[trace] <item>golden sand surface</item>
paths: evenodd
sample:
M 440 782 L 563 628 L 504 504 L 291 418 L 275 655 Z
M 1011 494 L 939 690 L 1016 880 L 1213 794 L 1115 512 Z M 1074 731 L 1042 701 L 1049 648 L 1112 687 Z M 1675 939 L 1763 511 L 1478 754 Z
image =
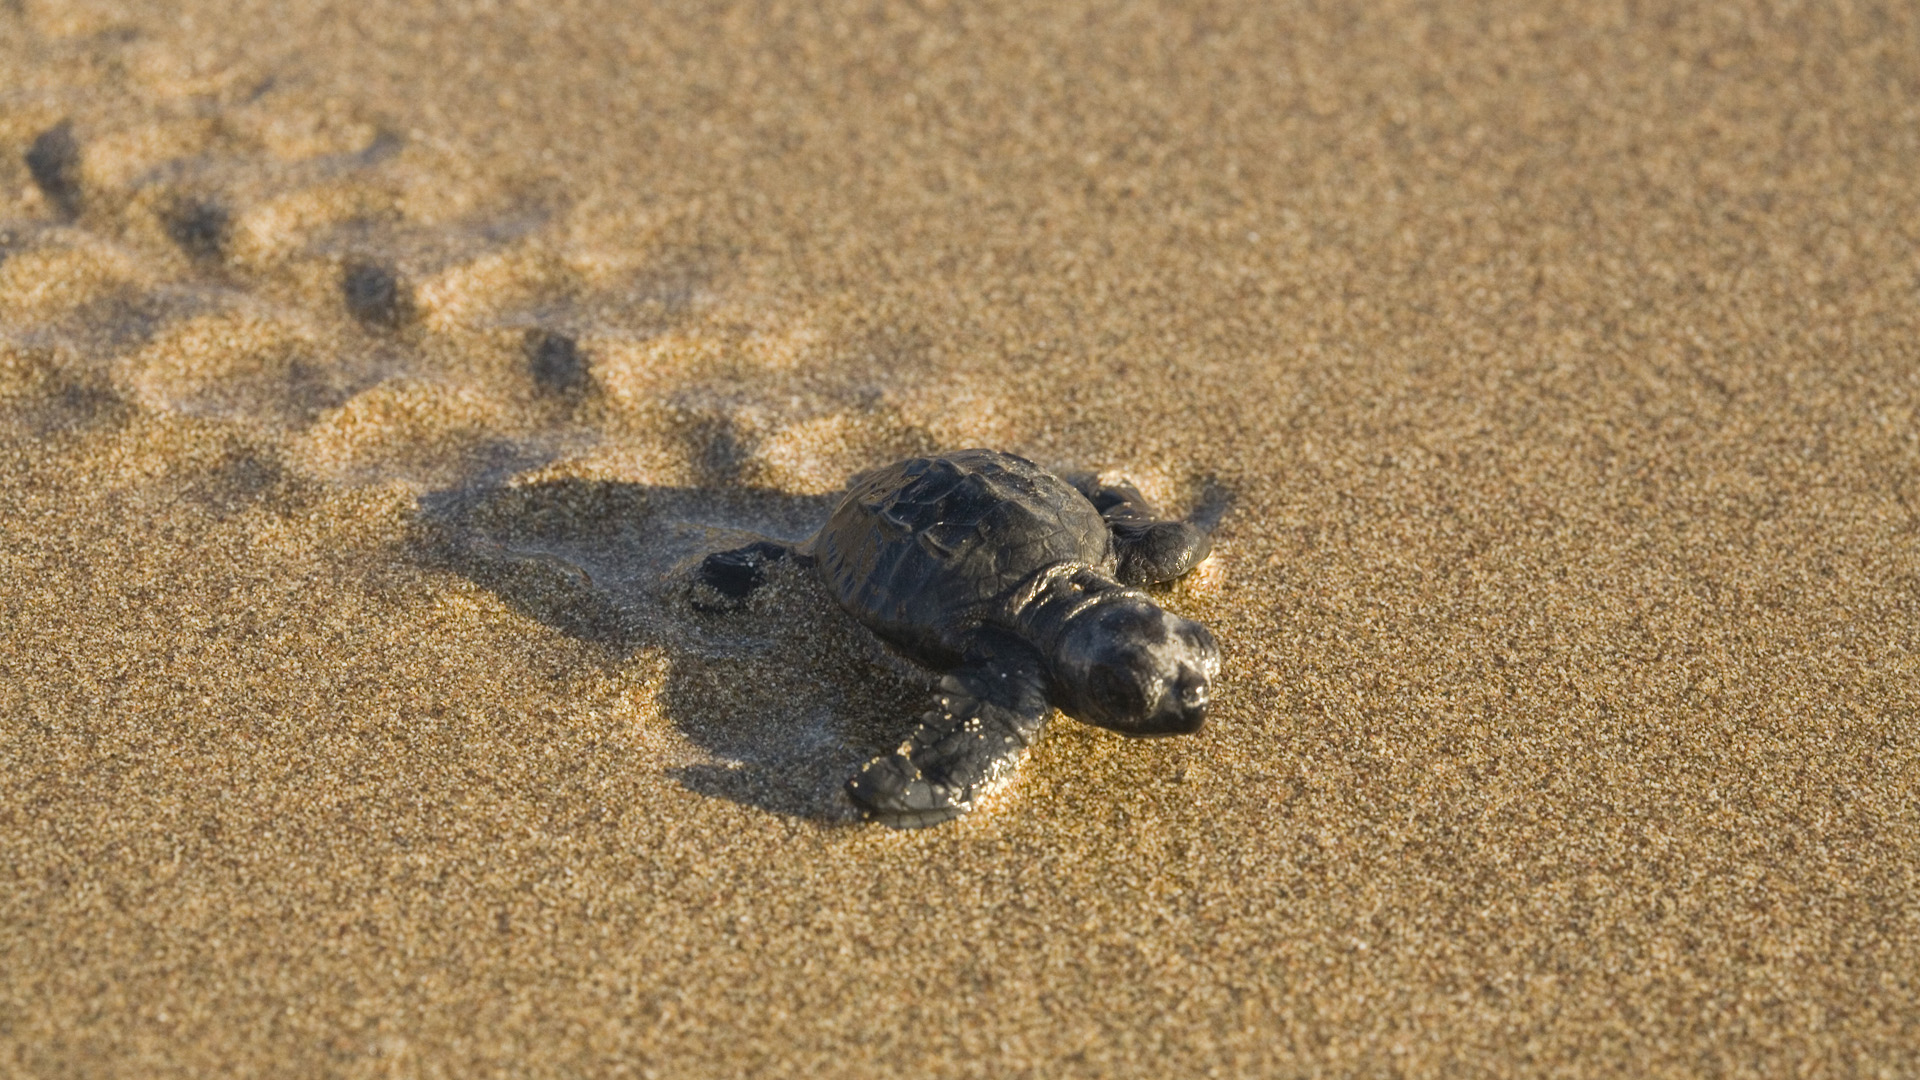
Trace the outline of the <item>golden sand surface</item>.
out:
M 611 3 L 606 0 L 8 0 L 0 5 L 0 1073 L 9 1076 L 1920 1076 L 1920 9 L 1908 2 L 1108 2 Z M 803 537 L 851 471 L 918 450 L 996 445 L 1058 468 L 1116 468 L 1175 509 L 1227 492 L 1216 556 L 1165 601 L 1216 629 L 1227 660 L 1205 733 L 1136 743 L 1056 720 L 1012 788 L 967 820 L 908 833 L 854 822 L 839 783 L 908 728 L 925 689 L 792 571 L 739 616 L 705 615 L 685 603 L 689 560 L 752 533 Z

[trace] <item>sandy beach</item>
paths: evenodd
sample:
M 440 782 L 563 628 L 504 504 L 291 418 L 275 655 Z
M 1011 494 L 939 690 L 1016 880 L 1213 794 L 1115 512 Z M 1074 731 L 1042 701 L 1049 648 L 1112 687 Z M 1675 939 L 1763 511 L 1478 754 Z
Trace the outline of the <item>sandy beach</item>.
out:
M 0 1075 L 25 1077 L 394 1076 L 1911 1076 L 1920 1074 L 1920 13 L 1903 3 L 777 3 L 0 0 Z M 1056 719 L 1009 790 L 957 823 L 907 832 L 860 821 L 840 785 L 912 726 L 928 688 L 790 568 L 735 615 L 689 605 L 688 570 L 704 552 L 817 528 L 851 473 L 920 451 L 997 446 L 1059 470 L 1118 470 L 1176 512 L 1224 497 L 1214 557 L 1161 599 L 1214 629 L 1226 661 L 1203 733 L 1136 742 Z

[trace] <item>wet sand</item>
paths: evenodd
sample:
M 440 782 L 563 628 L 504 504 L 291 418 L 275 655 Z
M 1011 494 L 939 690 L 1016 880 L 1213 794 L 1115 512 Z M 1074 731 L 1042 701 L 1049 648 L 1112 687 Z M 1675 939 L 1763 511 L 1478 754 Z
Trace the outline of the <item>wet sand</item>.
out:
M 1911 5 L 1123 4 L 641 5 L 15 0 L 0 7 L 0 1072 L 24 1076 L 601 1076 L 1910 1075 L 1920 1071 L 1920 422 L 1920 19 Z M 782 574 L 744 616 L 705 615 L 684 602 L 688 561 L 746 535 L 805 536 L 851 471 L 924 449 L 977 445 L 1128 475 L 1172 508 L 1230 494 L 1214 558 L 1165 603 L 1214 627 L 1227 657 L 1212 723 L 1196 738 L 1133 743 L 1057 719 L 1009 792 L 957 824 L 907 833 L 855 822 L 838 784 L 910 725 L 925 684 L 852 629 L 805 576 Z

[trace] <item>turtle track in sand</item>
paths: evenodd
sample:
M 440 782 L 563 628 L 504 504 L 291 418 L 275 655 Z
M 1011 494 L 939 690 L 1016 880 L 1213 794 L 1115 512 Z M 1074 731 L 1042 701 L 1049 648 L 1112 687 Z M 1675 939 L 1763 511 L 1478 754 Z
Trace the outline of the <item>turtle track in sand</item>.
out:
M 321 506 L 371 491 L 412 506 L 411 557 L 488 589 L 518 619 L 597 642 L 616 666 L 644 653 L 665 656 L 668 675 L 655 692 L 694 748 L 672 767 L 692 789 L 806 817 L 844 817 L 835 797 L 846 773 L 885 743 L 922 688 L 892 667 L 801 582 L 769 594 L 786 605 L 751 629 L 713 625 L 686 610 L 672 583 L 684 558 L 753 529 L 792 533 L 858 468 L 946 443 L 996 439 L 994 398 L 933 374 L 911 337 L 839 332 L 761 288 L 728 254 L 700 244 L 697 223 L 620 252 L 596 246 L 562 185 L 526 185 L 474 210 L 422 199 L 427 149 L 379 122 L 314 127 L 303 140 L 249 135 L 251 95 L 274 93 L 271 79 L 191 116 L 182 108 L 132 120 L 79 102 L 22 111 L 0 129 L 0 178 L 15 195 L 0 203 L 0 442 L 51 455 L 133 429 L 193 450 L 169 451 L 169 492 L 207 499 L 268 500 L 296 485 Z

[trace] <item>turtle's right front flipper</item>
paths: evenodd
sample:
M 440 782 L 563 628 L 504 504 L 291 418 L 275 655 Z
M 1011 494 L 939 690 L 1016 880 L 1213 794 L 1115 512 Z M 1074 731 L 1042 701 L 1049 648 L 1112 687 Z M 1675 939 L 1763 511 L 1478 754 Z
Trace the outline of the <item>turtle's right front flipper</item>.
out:
M 870 816 L 894 827 L 921 827 L 937 824 L 972 810 L 979 799 L 1008 782 L 1025 750 L 1040 733 L 1050 713 L 1040 658 L 1028 647 L 1009 642 L 990 656 L 970 657 L 969 662 L 942 679 L 937 704 L 924 715 L 915 733 L 892 754 L 873 759 L 846 787 L 852 800 Z

